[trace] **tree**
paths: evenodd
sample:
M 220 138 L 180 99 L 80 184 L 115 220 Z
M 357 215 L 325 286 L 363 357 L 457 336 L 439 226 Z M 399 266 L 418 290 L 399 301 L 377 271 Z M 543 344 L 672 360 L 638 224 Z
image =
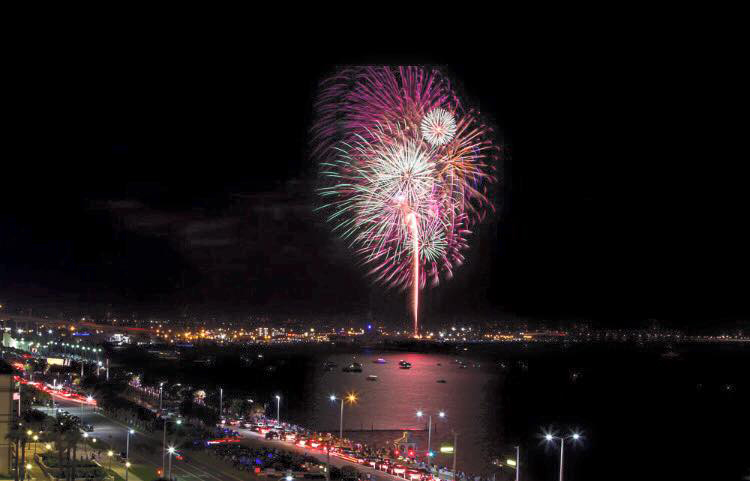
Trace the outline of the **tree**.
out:
M 16 468 L 15 473 L 15 481 L 19 481 L 21 465 L 22 464 L 19 459 L 19 447 L 21 440 L 25 435 L 17 425 L 6 434 L 6 439 L 10 441 L 15 447 Z
M 15 475 L 17 480 L 23 480 L 26 463 L 25 452 L 26 445 L 30 439 L 29 431 L 35 433 L 43 430 L 47 416 L 42 412 L 35 410 L 29 410 L 24 412 L 19 423 L 15 424 L 5 437 L 15 444 L 17 469 Z
M 74 429 L 66 429 L 63 435 L 63 440 L 68 452 L 68 466 L 69 464 L 68 479 L 71 481 L 75 480 L 75 466 L 77 458 L 77 446 L 83 437 L 77 426 L 74 426 Z M 71 449 L 72 451 L 72 461 L 71 458 Z
M 241 417 L 245 415 L 249 408 L 249 404 L 245 399 L 235 398 L 230 401 L 229 412 L 236 417 Z

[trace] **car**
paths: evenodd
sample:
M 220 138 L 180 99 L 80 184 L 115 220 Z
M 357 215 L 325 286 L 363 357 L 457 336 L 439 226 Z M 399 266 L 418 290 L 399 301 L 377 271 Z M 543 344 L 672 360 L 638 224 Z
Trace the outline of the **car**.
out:
M 93 425 L 88 423 L 84 423 L 82 426 L 82 429 L 87 432 L 92 432 L 94 431 L 94 427 Z
M 279 438 L 279 434 L 275 431 L 270 431 L 265 434 L 265 439 L 270 440 Z
M 185 459 L 184 455 L 178 453 L 178 454 L 175 455 L 175 459 L 180 461 L 184 461 Z

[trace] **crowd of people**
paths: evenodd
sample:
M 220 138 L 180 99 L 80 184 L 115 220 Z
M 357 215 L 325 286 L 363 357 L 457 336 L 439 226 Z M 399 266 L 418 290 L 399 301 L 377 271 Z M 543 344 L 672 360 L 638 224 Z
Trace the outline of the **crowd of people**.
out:
M 252 447 L 236 444 L 224 444 L 210 447 L 208 452 L 231 464 L 238 470 L 256 472 L 270 468 L 280 472 L 300 472 L 307 471 L 312 467 L 320 464 L 317 460 L 309 456 L 296 454 L 291 452 L 269 447 Z
M 345 452 L 356 453 L 357 457 L 367 459 L 386 459 L 395 464 L 402 464 L 427 473 L 431 473 L 434 478 L 446 479 L 458 481 L 493 481 L 494 477 L 487 479 L 481 476 L 468 474 L 458 470 L 453 477 L 453 472 L 448 467 L 435 464 L 428 464 L 425 460 L 412 457 L 402 457 L 398 459 L 392 459 L 393 446 L 382 447 L 378 448 L 347 439 L 341 439 L 329 433 L 313 433 L 301 426 L 293 424 L 282 423 L 280 427 L 283 432 L 297 433 L 309 437 L 326 439 L 326 443 L 335 446 Z M 305 471 L 309 465 L 318 465 L 319 461 L 309 456 L 304 456 L 274 448 L 251 448 L 239 445 L 222 445 L 210 449 L 214 454 L 232 463 L 237 469 L 250 471 L 272 467 L 279 471 Z M 260 415 L 254 417 L 254 422 L 262 425 L 275 426 L 275 419 Z

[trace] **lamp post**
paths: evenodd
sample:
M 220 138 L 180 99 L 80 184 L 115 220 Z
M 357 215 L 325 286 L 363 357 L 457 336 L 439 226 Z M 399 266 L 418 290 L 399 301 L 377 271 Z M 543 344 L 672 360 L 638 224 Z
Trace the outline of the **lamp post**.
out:
M 109 450 L 107 453 L 107 454 L 109 458 L 109 470 L 111 471 L 112 460 L 113 454 L 114 454 L 112 450 Z
M 343 397 L 338 399 L 334 394 L 330 395 L 329 399 L 333 402 L 339 399 L 340 403 L 340 433 L 339 438 L 343 440 L 343 420 L 344 404 L 344 400 L 352 404 L 356 403 L 357 399 L 356 393 L 352 392 Z
M 458 433 L 454 431 L 453 432 L 454 437 L 453 448 L 453 458 L 452 469 L 454 480 L 456 479 L 456 475 L 457 445 L 457 439 Z
M 428 461 L 432 457 L 431 444 L 431 435 L 432 417 L 431 413 L 428 417 L 428 443 L 427 447 L 428 447 L 427 453 Z M 418 410 L 416 414 L 418 418 L 421 418 L 424 414 L 422 410 Z M 437 414 L 441 419 L 445 417 L 445 411 L 441 411 Z
M 163 434 L 163 448 L 162 453 L 163 451 L 162 462 L 162 472 L 164 472 L 166 460 L 165 459 L 167 451 L 166 442 L 166 429 L 168 420 L 167 417 L 164 417 Z M 178 425 L 182 425 L 182 419 L 178 419 L 174 422 Z
M 136 432 L 132 429 L 128 429 L 127 431 L 126 444 L 126 461 L 125 480 L 127 481 L 128 479 L 128 468 L 130 467 L 129 456 L 129 441 L 130 435 L 135 433 Z
M 549 433 L 544 436 L 546 441 L 550 442 L 554 440 L 560 440 L 560 456 L 559 477 L 559 481 L 563 481 L 564 463 L 564 445 L 565 441 L 570 439 L 574 441 L 578 441 L 582 436 L 578 433 L 575 432 L 568 436 L 555 436 Z
M 280 423 L 280 395 L 276 395 L 275 397 L 277 401 L 277 425 L 281 424 Z
M 163 407 L 163 386 L 164 382 L 160 382 L 159 389 L 159 410 L 162 411 Z
M 164 472 L 165 465 L 166 461 L 165 459 L 166 453 L 166 433 L 167 419 L 168 418 L 164 417 L 163 432 L 163 439 L 162 460 L 162 472 Z
M 175 450 L 176 449 L 172 446 L 171 445 L 168 449 L 169 455 L 169 462 L 168 479 L 172 479 L 171 473 L 172 459 L 172 455 L 174 454 Z

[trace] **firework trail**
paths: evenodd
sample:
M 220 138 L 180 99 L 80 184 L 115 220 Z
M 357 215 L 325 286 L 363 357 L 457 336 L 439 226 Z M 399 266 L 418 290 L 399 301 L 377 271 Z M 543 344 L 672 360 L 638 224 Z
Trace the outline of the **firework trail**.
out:
M 419 299 L 419 231 L 416 219 L 416 215 L 412 212 L 407 217 L 407 221 L 409 226 L 412 239 L 413 278 L 416 280 L 412 283 L 413 295 L 413 309 L 414 335 L 418 336 L 419 332 L 418 325 Z
M 498 151 L 487 128 L 474 111 L 465 109 L 447 77 L 438 70 L 421 67 L 349 67 L 324 81 L 316 105 L 317 117 L 312 129 L 313 153 L 319 162 L 322 185 L 319 192 L 323 201 L 319 209 L 325 211 L 334 231 L 347 240 L 377 281 L 389 286 L 411 288 L 414 331 L 418 336 L 419 290 L 430 280 L 434 287 L 442 277 L 452 278 L 454 268 L 464 262 L 462 251 L 467 247 L 472 225 L 480 222 L 493 207 L 487 189 L 495 181 L 494 170 Z

